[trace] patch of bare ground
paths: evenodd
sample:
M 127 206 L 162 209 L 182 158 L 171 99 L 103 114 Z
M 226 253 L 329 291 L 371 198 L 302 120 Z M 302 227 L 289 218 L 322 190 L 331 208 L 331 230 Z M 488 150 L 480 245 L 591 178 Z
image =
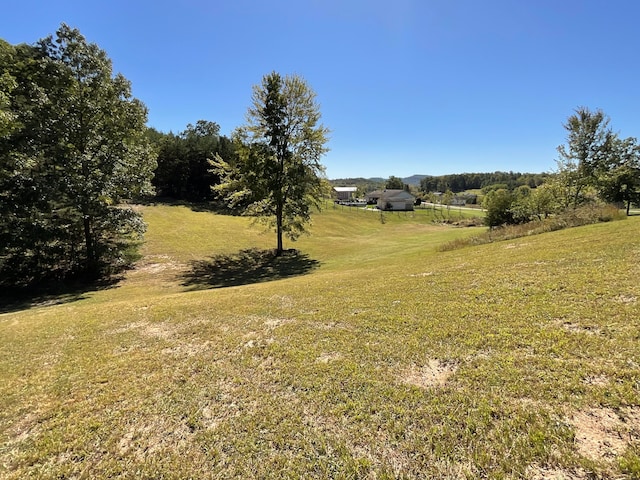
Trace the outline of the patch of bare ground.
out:
M 188 427 L 184 424 L 175 424 L 167 418 L 160 416 L 151 416 L 140 418 L 136 423 L 132 424 L 120 439 L 118 443 L 118 451 L 120 455 L 131 454 L 141 460 L 164 451 L 174 451 L 183 449 L 187 444 L 192 433 Z
M 270 297 L 270 299 L 273 303 L 277 303 L 282 308 L 290 308 L 294 306 L 295 304 L 294 300 L 290 296 L 284 295 L 274 295 Z
M 588 477 L 585 471 L 579 468 L 574 470 L 564 470 L 556 468 L 544 468 L 537 466 L 530 466 L 525 473 L 526 478 L 530 480 L 587 480 Z
M 326 364 L 331 362 L 336 361 L 342 358 L 342 355 L 338 352 L 325 352 L 316 358 L 316 362 Z
M 136 331 L 144 336 L 167 339 L 173 336 L 175 332 L 174 328 L 166 324 L 160 323 L 138 322 L 134 322 L 125 325 L 122 327 L 112 330 L 111 333 L 116 334 L 121 334 L 130 331 Z
M 295 320 L 290 318 L 273 318 L 269 317 L 269 318 L 264 319 L 264 326 L 268 329 L 273 329 L 283 325 L 295 322 Z
M 610 408 L 593 408 L 575 413 L 571 422 L 575 429 L 575 440 L 578 452 L 585 457 L 595 461 L 603 461 L 610 460 L 623 453 L 630 443 L 640 441 L 640 407 L 632 407 L 616 411 Z
M 634 295 L 628 295 L 622 294 L 613 298 L 613 301 L 624 304 L 632 304 L 637 302 L 637 297 Z
M 133 272 L 146 273 L 159 273 L 168 270 L 179 270 L 185 268 L 185 265 L 177 262 L 167 255 L 148 255 L 140 262 L 136 266 Z
M 11 445 L 23 442 L 30 438 L 35 437 L 40 433 L 39 415 L 35 412 L 28 412 L 23 416 L 19 417 L 12 426 L 7 429 L 7 433 L 9 437 L 7 444 Z
M 529 245 L 528 243 L 524 243 L 520 244 L 508 244 L 503 248 L 508 249 L 513 249 L 518 248 Z
M 432 276 L 433 274 L 433 272 L 422 272 L 424 273 L 412 274 L 408 276 L 410 277 L 425 277 Z
M 165 348 L 160 353 L 178 356 L 185 356 L 190 357 L 198 354 L 205 351 L 209 348 L 210 342 L 206 341 L 202 343 L 189 342 L 191 343 L 181 343 L 169 348 Z
M 404 371 L 401 377 L 401 382 L 423 388 L 443 387 L 447 383 L 449 379 L 456 371 L 458 367 L 455 362 L 445 361 L 437 359 L 430 359 L 423 365 L 413 365 Z
M 572 333 L 583 333 L 589 335 L 597 335 L 601 333 L 601 331 L 599 328 L 590 326 L 585 326 L 575 323 L 567 321 L 560 319 L 555 319 L 554 323 L 565 330 Z
M 583 378 L 583 383 L 587 385 L 596 386 L 600 387 L 608 385 L 610 381 L 609 377 L 605 375 L 591 375 Z

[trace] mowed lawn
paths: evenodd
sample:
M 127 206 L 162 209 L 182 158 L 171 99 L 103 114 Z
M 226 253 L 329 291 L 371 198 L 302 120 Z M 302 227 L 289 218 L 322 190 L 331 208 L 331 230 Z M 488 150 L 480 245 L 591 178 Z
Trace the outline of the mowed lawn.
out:
M 285 245 L 299 252 L 274 261 L 259 252 L 274 246 L 276 236 L 246 219 L 194 211 L 184 206 L 140 206 L 149 225 L 143 259 L 117 285 L 0 314 L 0 478 L 371 478 L 518 478 L 537 479 L 640 478 L 640 217 L 441 253 L 437 246 L 481 230 L 432 225 L 427 213 L 384 214 L 331 207 L 315 217 L 310 236 Z

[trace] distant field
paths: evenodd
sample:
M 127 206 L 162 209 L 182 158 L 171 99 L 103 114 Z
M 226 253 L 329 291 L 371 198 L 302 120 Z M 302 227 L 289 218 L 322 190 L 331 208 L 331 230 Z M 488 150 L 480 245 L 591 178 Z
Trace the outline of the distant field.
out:
M 274 247 L 275 237 L 247 219 L 193 211 L 184 206 L 140 206 L 149 225 L 142 261 L 113 288 L 82 292 L 74 297 L 0 314 L 0 478 L 340 478 L 537 479 L 640 478 L 640 217 L 441 253 L 437 246 L 482 230 L 435 225 L 425 212 L 384 214 L 331 207 L 315 217 L 311 235 L 285 247 L 298 249 L 298 254 L 274 261 L 258 251 Z

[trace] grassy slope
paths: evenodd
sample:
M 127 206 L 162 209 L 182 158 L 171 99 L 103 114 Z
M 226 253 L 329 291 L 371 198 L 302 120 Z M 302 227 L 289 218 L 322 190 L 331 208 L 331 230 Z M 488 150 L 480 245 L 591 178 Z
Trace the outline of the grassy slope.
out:
M 293 245 L 320 265 L 307 275 L 225 288 L 183 284 L 191 262 L 252 247 L 271 248 L 274 238 L 245 219 L 193 212 L 184 207 L 144 207 L 150 227 L 143 261 L 117 288 L 88 293 L 80 301 L 0 314 L 0 478 L 132 477 L 141 478 L 234 477 L 281 478 L 377 478 L 418 477 L 449 478 L 531 478 L 560 473 L 572 479 L 588 473 L 632 478 L 640 476 L 638 409 L 640 397 L 639 218 L 438 254 L 437 245 L 474 231 L 433 226 L 424 215 L 386 215 L 384 225 L 378 213 L 330 209 L 315 218 L 312 234 Z M 627 438 L 610 456 L 593 456 L 581 448 L 577 420 L 604 412 L 629 420 L 615 427 Z

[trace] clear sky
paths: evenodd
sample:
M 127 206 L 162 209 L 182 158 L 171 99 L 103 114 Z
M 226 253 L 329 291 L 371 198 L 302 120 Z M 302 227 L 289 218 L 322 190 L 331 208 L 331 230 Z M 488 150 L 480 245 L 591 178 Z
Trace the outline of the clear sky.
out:
M 302 75 L 316 92 L 325 125 L 331 129 L 330 151 L 324 159 L 328 177 L 380 177 L 510 170 L 524 172 L 546 172 L 555 168 L 556 147 L 565 141 L 563 123 L 578 105 L 602 110 L 611 117 L 611 126 L 622 136 L 640 136 L 640 34 L 640 0 L 193 0 L 112 0 L 103 2 L 59 0 L 6 0 L 0 10 L 0 37 L 12 44 L 31 43 L 56 31 L 62 21 L 80 30 L 89 42 L 97 43 L 111 57 L 115 69 L 131 81 L 134 94 L 149 108 L 149 126 L 176 133 L 200 119 L 217 122 L 226 136 L 244 122 L 253 87 L 268 72 Z

